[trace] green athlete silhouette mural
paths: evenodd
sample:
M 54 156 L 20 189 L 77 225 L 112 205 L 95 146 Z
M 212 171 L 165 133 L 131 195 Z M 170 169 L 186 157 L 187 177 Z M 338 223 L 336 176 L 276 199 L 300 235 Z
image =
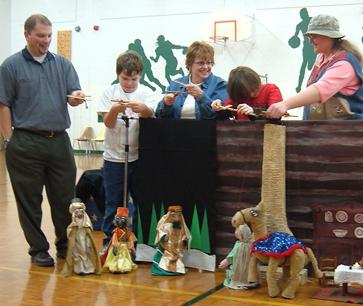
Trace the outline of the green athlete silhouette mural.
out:
M 289 39 L 288 43 L 290 47 L 295 48 L 299 47 L 301 42 L 299 36 L 300 32 L 303 38 L 302 57 L 302 62 L 299 75 L 298 84 L 296 88 L 296 92 L 300 92 L 301 88 L 305 75 L 306 69 L 311 70 L 315 62 L 316 56 L 312 44 L 309 43 L 309 38 L 303 35 L 307 30 L 311 17 L 310 17 L 306 8 L 301 8 L 300 13 L 301 21 L 296 25 L 296 29 L 294 35 Z
M 173 49 L 181 49 L 183 54 L 186 54 L 187 48 L 186 46 L 176 45 L 165 39 L 164 35 L 159 35 L 157 39 L 157 47 L 155 50 L 156 57 L 151 56 L 149 57 L 146 55 L 140 39 L 136 39 L 128 45 L 128 49 L 136 52 L 140 55 L 143 61 L 144 66 L 144 70 L 142 76 L 141 74 L 140 83 L 150 88 L 151 88 L 154 92 L 157 88 L 150 83 L 156 84 L 160 88 L 162 93 L 164 93 L 166 88 L 154 74 L 152 69 L 152 65 L 150 59 L 155 62 L 159 61 L 160 57 L 165 60 L 165 76 L 166 80 L 170 83 L 171 81 L 171 77 L 180 74 L 184 77 L 184 72 L 182 68 L 177 69 L 178 65 L 178 61 L 173 53 Z M 112 84 L 117 83 L 119 80 L 115 80 Z M 149 81 L 149 83 L 145 78 L 146 76 Z
M 178 65 L 177 59 L 173 53 L 173 49 L 182 49 L 184 54 L 186 53 L 187 47 L 179 45 L 172 44 L 169 40 L 165 40 L 165 38 L 163 35 L 159 35 L 157 39 L 157 47 L 155 50 L 156 57 L 151 56 L 150 59 L 154 61 L 154 62 L 158 62 L 160 57 L 164 58 L 165 62 L 165 77 L 170 84 L 171 80 L 171 77 L 180 74 L 184 77 L 184 73 L 182 68 L 177 69 Z
M 154 91 L 157 89 L 145 80 L 145 75 L 146 75 L 149 81 L 154 83 L 155 84 L 160 87 L 162 93 L 165 92 L 165 86 L 161 84 L 161 83 L 153 74 L 151 63 L 147 56 L 146 55 L 142 46 L 141 41 L 140 39 L 135 39 L 134 42 L 129 44 L 128 49 L 136 52 L 140 55 L 143 61 L 144 67 L 144 69 L 140 79 L 140 83 L 150 88 Z

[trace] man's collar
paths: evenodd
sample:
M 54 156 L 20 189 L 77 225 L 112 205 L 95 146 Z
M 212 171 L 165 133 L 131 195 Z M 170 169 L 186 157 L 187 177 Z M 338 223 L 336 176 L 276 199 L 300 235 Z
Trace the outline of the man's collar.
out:
M 35 61 L 33 57 L 30 53 L 26 47 L 22 50 L 22 54 L 26 60 L 31 61 Z M 46 55 L 45 61 L 50 61 L 55 59 L 55 57 L 52 53 L 48 51 Z

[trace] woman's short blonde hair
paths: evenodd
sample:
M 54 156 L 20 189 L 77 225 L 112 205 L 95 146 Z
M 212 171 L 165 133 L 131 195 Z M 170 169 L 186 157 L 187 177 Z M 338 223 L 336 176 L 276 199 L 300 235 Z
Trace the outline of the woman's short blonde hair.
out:
M 197 58 L 201 60 L 209 61 L 213 63 L 214 65 L 214 48 L 210 45 L 207 43 L 203 41 L 195 41 L 189 46 L 187 51 L 185 65 L 186 63 L 186 67 L 189 71 L 189 69 L 195 60 Z

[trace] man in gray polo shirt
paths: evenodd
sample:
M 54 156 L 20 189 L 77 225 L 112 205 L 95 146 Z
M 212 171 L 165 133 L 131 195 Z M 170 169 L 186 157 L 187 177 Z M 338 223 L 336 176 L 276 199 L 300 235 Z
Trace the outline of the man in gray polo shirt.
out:
M 56 241 L 57 257 L 65 258 L 67 245 L 66 227 L 71 222 L 68 208 L 74 195 L 76 169 L 72 146 L 68 135 L 65 131 L 70 125 L 70 119 L 67 105 L 76 106 L 83 102 L 84 94 L 81 90 L 77 74 L 72 64 L 66 59 L 48 51 L 52 36 L 52 24 L 46 16 L 38 14 L 29 17 L 24 24 L 24 35 L 28 45 L 21 51 L 7 58 L 0 67 L 0 126 L 6 148 L 6 163 L 17 204 L 19 219 L 26 239 L 30 247 L 29 252 L 33 263 L 40 266 L 54 266 L 54 259 L 48 254 L 49 244 L 41 228 L 42 210 L 42 192 L 45 187 L 51 209 L 51 213 L 56 235 Z M 67 98 L 67 95 L 77 96 L 80 98 Z

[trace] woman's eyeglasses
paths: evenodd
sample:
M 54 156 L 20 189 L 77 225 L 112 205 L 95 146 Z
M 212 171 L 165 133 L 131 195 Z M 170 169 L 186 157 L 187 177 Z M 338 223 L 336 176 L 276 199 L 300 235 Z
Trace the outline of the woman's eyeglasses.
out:
M 202 67 L 206 65 L 206 66 L 210 66 L 214 65 L 214 62 L 210 61 L 197 61 L 193 63 L 201 67 Z

